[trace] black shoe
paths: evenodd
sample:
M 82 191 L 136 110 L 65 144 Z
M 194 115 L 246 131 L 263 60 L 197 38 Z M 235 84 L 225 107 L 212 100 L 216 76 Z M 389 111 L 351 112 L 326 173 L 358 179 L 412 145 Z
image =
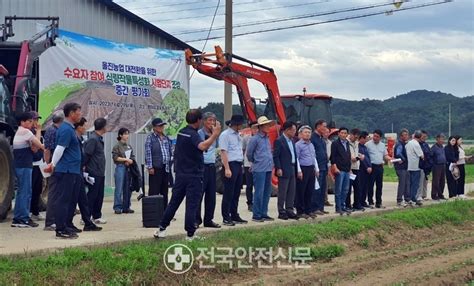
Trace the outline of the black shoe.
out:
M 370 204 L 369 203 L 368 208 L 373 209 L 374 209 L 374 204 Z
M 287 212 L 286 214 L 289 220 L 290 219 L 298 219 L 298 216 L 293 212 Z
M 132 209 L 130 209 L 122 211 L 122 213 L 131 214 L 135 213 L 136 212 Z
M 84 226 L 83 230 L 86 231 L 101 231 L 102 229 L 102 227 L 100 227 L 94 224 L 92 224 L 90 225 Z
M 248 206 L 248 211 L 251 212 L 252 212 L 252 208 L 253 206 L 254 205 L 250 204 Z
M 235 223 L 233 221 L 229 220 L 224 220 L 223 223 L 223 225 L 228 226 L 235 226 Z
M 334 205 L 327 201 L 326 201 L 324 205 L 327 206 L 332 207 L 330 206 L 334 206 Z
M 238 217 L 237 218 L 232 220 L 234 223 L 239 224 L 246 224 L 249 222 L 246 220 L 241 219 L 243 218 Z
M 75 233 L 67 231 L 56 231 L 56 236 L 57 238 L 66 239 L 77 239 L 78 237 L 79 236 Z
M 386 207 L 382 205 L 376 205 L 375 207 L 379 209 L 385 209 Z
M 367 208 L 369 208 L 369 205 L 367 203 L 364 203 L 363 202 L 362 207 Z
M 279 214 L 278 217 L 278 219 L 284 220 L 288 220 L 289 218 L 289 216 L 285 214 Z
M 257 222 L 263 222 L 266 221 L 262 218 L 253 218 L 252 221 Z
M 418 206 L 422 206 L 423 205 L 422 201 L 417 201 L 416 204 Z
M 140 193 L 137 197 L 137 200 L 140 201 L 144 196 L 143 192 L 141 195 Z
M 81 233 L 82 231 L 82 230 L 77 228 L 77 227 L 73 225 L 74 226 L 66 227 L 67 231 L 75 233 Z
M 356 207 L 358 208 L 354 208 L 353 211 L 359 211 L 364 212 L 365 210 L 365 208 L 361 207 Z
M 350 213 L 348 214 L 352 213 L 352 210 L 347 208 L 342 210 L 344 211 L 342 212 Z
M 39 226 L 40 225 L 34 222 L 30 219 L 26 222 L 14 220 L 12 222 L 11 227 L 26 228 L 34 228 Z
M 220 228 L 222 227 L 218 224 L 212 221 L 208 223 L 204 223 L 204 227 L 213 228 Z
M 122 210 L 115 210 L 114 213 L 117 214 L 122 214 Z
M 273 218 L 269 216 L 265 216 L 262 218 L 266 221 L 274 221 L 274 218 Z

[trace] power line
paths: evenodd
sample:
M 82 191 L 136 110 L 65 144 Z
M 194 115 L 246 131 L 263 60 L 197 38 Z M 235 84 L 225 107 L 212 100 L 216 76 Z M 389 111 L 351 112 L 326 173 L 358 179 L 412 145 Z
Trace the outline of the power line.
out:
M 161 11 L 148 12 L 144 13 L 139 13 L 142 15 L 151 15 L 161 13 L 175 13 L 182 12 L 199 10 L 203 10 L 213 8 L 216 6 L 206 6 L 204 7 L 199 7 L 183 9 L 179 10 Z M 234 6 L 239 5 L 245 5 L 252 4 L 263 1 L 261 0 L 254 0 L 250 1 L 244 2 L 234 4 Z M 149 9 L 154 7 L 147 7 Z
M 234 25 L 233 28 L 237 28 L 251 26 L 262 25 L 266 24 L 282 22 L 295 20 L 315 17 L 324 16 L 341 13 L 377 8 L 385 6 L 389 6 L 393 5 L 393 2 L 384 2 L 386 3 L 381 3 L 369 5 L 353 7 L 334 10 L 326 11 L 315 13 L 305 14 L 288 17 L 271 19 L 267 20 L 250 22 L 238 24 Z M 190 30 L 180 31 L 176 33 L 173 33 L 173 35 L 178 35 L 198 33 L 203 32 L 208 30 L 206 29 L 196 29 Z M 214 31 L 221 30 L 225 29 L 224 25 L 213 29 Z
M 134 7 L 130 9 L 134 9 L 137 10 L 141 9 L 156 8 L 162 7 L 181 6 L 193 4 L 196 4 L 206 2 L 215 1 L 213 0 L 203 0 L 197 1 L 193 0 L 195 1 L 185 2 L 174 3 L 168 4 L 162 4 L 150 6 L 140 7 Z M 125 2 L 121 2 L 113 1 L 116 2 L 118 4 L 127 4 L 131 2 L 129 2 L 123 1 Z
M 246 10 L 234 12 L 234 14 L 239 14 L 256 12 L 287 8 L 305 6 L 326 3 L 332 0 L 319 0 L 321 1 L 316 1 L 312 2 L 296 4 L 276 6 L 267 8 L 254 9 L 250 10 Z M 165 22 L 177 21 L 182 20 L 191 19 L 206 18 L 214 15 L 210 14 L 212 15 L 193 16 L 187 17 L 173 18 L 169 18 L 159 19 L 160 23 Z M 217 14 L 217 16 L 223 16 L 226 14 L 224 13 L 220 13 L 222 14 Z M 141 13 L 140 15 L 145 15 Z M 153 21 L 151 22 L 155 22 L 157 21 Z M 233 4 L 236 5 L 238 4 Z
M 390 15 L 396 12 L 398 12 L 415 9 L 427 7 L 437 5 L 444 4 L 454 1 L 452 0 L 444 0 L 442 1 L 425 3 L 423 4 L 415 5 L 403 8 L 396 9 L 396 10 L 392 9 L 384 11 L 375 12 L 364 14 L 346 17 L 317 22 L 282 27 L 253 31 L 234 34 L 234 37 L 236 37 L 254 34 L 264 33 L 268 32 L 285 30 L 298 28 L 312 26 L 329 23 L 339 22 L 347 20 L 363 18 L 372 16 L 381 15 Z M 193 39 L 195 40 L 184 41 L 188 43 L 195 42 L 199 42 L 205 39 Z M 220 39 L 224 36 L 214 36 L 216 37 L 211 37 L 206 40 Z
M 206 39 L 202 49 L 201 52 L 202 53 L 204 52 L 213 27 L 214 22 L 217 14 L 217 12 L 220 6 L 220 0 L 218 0 L 218 2 L 215 9 L 214 15 L 211 22 L 210 26 L 208 30 L 207 39 Z M 194 74 L 196 69 L 193 69 L 193 71 L 191 75 L 190 76 L 189 80 L 191 80 Z

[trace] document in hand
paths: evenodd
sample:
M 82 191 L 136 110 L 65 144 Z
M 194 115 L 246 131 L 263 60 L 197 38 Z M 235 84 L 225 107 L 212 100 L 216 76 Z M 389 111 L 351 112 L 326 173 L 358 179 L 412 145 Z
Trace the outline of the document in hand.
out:
M 40 170 L 42 174 L 43 178 L 47 178 L 51 176 L 51 173 L 45 172 L 45 168 L 49 165 L 47 164 L 43 161 L 42 162 L 39 166 Z

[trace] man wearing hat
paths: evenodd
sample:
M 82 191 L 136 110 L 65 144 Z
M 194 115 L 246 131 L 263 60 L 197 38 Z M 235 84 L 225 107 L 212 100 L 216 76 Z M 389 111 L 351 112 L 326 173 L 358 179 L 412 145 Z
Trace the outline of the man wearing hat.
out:
M 239 133 L 244 122 L 244 117 L 241 115 L 233 115 L 230 120 L 225 122 L 228 127 L 221 135 L 219 139 L 219 144 L 221 153 L 221 157 L 223 165 L 224 179 L 224 191 L 221 208 L 223 220 L 223 224 L 229 226 L 233 226 L 237 223 L 240 224 L 247 223 L 247 221 L 242 219 L 238 213 L 238 205 L 242 184 L 242 170 L 243 158 L 242 139 Z
M 251 138 L 247 147 L 246 155 L 252 164 L 252 171 L 253 175 L 255 192 L 254 194 L 252 212 L 253 210 L 253 215 L 252 220 L 257 222 L 270 221 L 275 220 L 268 215 L 268 206 L 272 190 L 271 180 L 273 165 L 273 158 L 270 141 L 268 135 L 270 128 L 276 123 L 272 120 L 269 120 L 266 116 L 262 116 L 257 119 L 257 124 L 259 128 L 259 132 Z
M 164 134 L 165 126 L 167 123 L 160 118 L 156 118 L 152 120 L 153 132 L 147 136 L 145 143 L 145 164 L 149 174 L 149 195 L 156 195 L 160 194 L 163 195 L 164 209 L 166 209 L 168 202 L 168 183 L 171 170 L 172 150 L 172 144 L 170 138 Z
M 52 156 L 56 147 L 56 134 L 58 129 L 64 120 L 64 116 L 62 112 L 54 114 L 52 118 L 53 124 L 46 129 L 44 137 L 44 144 L 45 148 L 44 155 L 44 160 L 47 164 L 51 163 Z M 57 193 L 55 190 L 55 185 L 54 176 L 47 177 L 48 197 L 46 209 L 45 230 L 55 231 L 54 204 L 57 199 Z

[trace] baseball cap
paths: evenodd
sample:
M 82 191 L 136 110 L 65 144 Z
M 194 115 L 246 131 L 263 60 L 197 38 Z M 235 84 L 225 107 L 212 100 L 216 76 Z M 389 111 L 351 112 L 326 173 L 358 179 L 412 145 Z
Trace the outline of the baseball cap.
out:
M 152 120 L 152 126 L 162 126 L 168 124 L 165 122 L 160 118 L 156 118 Z

